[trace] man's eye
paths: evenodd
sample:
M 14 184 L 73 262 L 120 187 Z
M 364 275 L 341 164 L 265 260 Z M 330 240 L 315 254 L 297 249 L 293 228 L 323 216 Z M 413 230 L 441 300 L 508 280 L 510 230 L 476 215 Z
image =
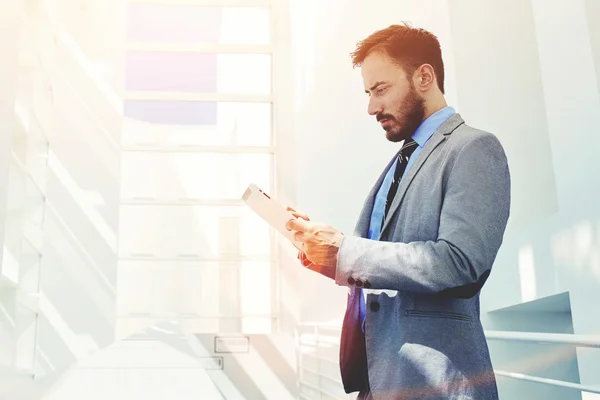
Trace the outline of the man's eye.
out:
M 381 89 L 377 89 L 376 92 L 377 95 L 381 95 L 385 92 L 386 88 L 379 88 Z

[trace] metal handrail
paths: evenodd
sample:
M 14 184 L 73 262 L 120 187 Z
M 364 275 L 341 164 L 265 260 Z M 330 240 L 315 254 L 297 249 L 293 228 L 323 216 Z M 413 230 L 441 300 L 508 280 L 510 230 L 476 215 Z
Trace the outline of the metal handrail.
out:
M 492 330 L 486 330 L 485 335 L 487 340 L 521 342 L 526 342 L 542 344 L 560 344 L 581 347 L 600 348 L 600 335 L 562 334 L 531 332 L 498 331 Z M 559 380 L 539 377 L 513 372 L 498 370 L 494 370 L 495 375 L 515 379 L 553 386 L 566 388 L 591 393 L 600 394 L 600 386 L 595 386 L 585 385 Z M 298 347 L 309 345 L 311 347 L 322 343 L 329 345 L 334 344 L 332 340 L 323 341 L 323 338 L 317 338 L 316 343 L 307 343 L 302 340 L 301 336 L 317 336 L 322 335 L 325 337 L 334 335 L 323 335 L 324 331 L 340 331 L 342 326 L 329 323 L 308 322 L 300 324 L 296 326 L 296 333 L 298 337 Z M 299 358 L 306 356 L 299 352 Z M 302 329 L 308 330 L 302 333 Z
M 520 342 L 531 342 L 543 344 L 566 344 L 581 347 L 587 347 L 600 348 L 600 335 L 561 334 L 548 333 L 526 332 L 496 331 L 485 331 L 485 335 L 488 340 L 519 341 Z
M 325 395 L 334 399 L 339 399 L 339 397 L 323 388 L 317 386 L 311 383 L 301 380 L 300 379 L 299 383 L 311 389 L 319 392 Z
M 340 332 L 342 328 L 341 323 L 341 321 L 339 325 L 332 324 L 330 323 L 308 322 L 307 323 L 303 323 L 296 325 L 296 328 L 311 328 L 331 330 L 340 330 Z
M 547 385 L 561 387 L 578 390 L 580 391 L 593 393 L 600 394 L 600 387 L 596 386 L 596 387 L 588 385 L 583 385 L 554 379 L 537 377 L 524 374 L 504 371 L 498 370 L 494 370 L 495 374 L 498 376 L 502 376 L 515 379 L 528 381 Z
M 491 340 L 517 341 L 526 342 L 531 342 L 543 344 L 566 344 L 581 347 L 585 347 L 600 348 L 600 335 L 570 334 L 543 333 L 535 332 L 498 331 L 495 330 L 485 330 L 486 339 Z M 320 331 L 325 330 L 341 330 L 341 326 L 330 324 L 321 324 L 314 322 L 298 324 L 297 328 L 309 328 L 316 329 Z

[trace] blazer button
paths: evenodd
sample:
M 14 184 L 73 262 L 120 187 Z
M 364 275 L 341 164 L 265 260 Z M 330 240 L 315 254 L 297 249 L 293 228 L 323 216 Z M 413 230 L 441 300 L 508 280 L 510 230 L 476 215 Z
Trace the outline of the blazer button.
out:
M 379 310 L 380 306 L 381 305 L 377 302 L 372 302 L 371 301 L 370 306 L 371 311 L 376 312 Z
M 368 288 L 367 289 L 371 288 L 371 284 L 367 279 L 364 283 L 364 288 Z
M 355 284 L 355 280 L 351 277 L 348 278 L 348 282 L 350 285 L 354 285 Z
M 355 284 L 357 287 L 361 287 L 363 286 L 363 282 L 359 279 L 358 278 L 355 282 Z

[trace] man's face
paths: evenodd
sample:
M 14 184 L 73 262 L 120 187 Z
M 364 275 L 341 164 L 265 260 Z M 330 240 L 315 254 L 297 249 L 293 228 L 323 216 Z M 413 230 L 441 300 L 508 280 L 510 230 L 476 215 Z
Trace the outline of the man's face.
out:
M 407 75 L 403 68 L 394 63 L 387 55 L 379 51 L 374 51 L 367 56 L 362 64 L 361 70 L 366 93 L 370 95 L 368 113 L 375 116 L 385 131 L 387 139 L 393 142 L 397 142 L 411 137 L 423 120 L 425 113 L 424 100 L 416 91 L 411 77 Z

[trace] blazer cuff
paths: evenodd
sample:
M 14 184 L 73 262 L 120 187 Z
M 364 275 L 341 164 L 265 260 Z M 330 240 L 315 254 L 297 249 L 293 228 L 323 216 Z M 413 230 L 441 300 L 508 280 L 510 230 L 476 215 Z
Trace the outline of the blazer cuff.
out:
M 345 236 L 340 245 L 335 272 L 335 281 L 337 285 L 342 286 L 365 288 L 367 289 L 371 287 L 371 284 L 367 278 L 366 270 L 357 265 L 358 258 L 357 251 L 360 247 L 360 241 L 366 240 L 363 238 L 352 236 Z

